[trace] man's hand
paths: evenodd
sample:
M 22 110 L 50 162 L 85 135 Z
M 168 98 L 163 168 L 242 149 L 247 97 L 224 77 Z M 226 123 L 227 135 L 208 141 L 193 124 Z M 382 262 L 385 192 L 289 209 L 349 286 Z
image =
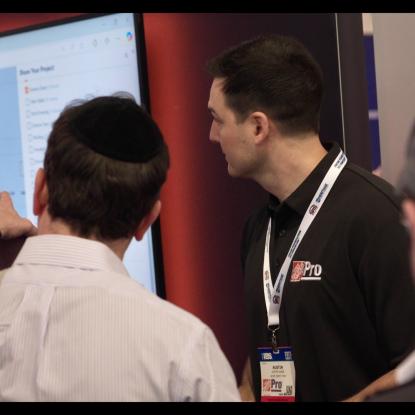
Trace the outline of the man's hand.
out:
M 32 236 L 37 234 L 37 228 L 27 219 L 21 218 L 14 208 L 10 195 L 6 192 L 0 192 L 0 239 L 11 239 L 16 238 L 22 236 Z

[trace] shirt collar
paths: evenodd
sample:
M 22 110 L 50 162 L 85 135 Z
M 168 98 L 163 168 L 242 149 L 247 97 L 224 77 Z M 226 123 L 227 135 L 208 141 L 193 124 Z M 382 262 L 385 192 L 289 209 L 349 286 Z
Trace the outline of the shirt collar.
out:
M 27 238 L 21 250 L 15 260 L 13 265 L 45 265 L 94 271 L 96 270 L 119 273 L 129 276 L 128 272 L 120 259 L 111 249 L 104 244 L 100 242 L 74 236 L 49 234 Z
M 283 206 L 287 206 L 293 210 L 301 216 L 304 216 L 310 202 L 322 181 L 325 175 L 333 162 L 338 155 L 341 147 L 335 142 L 329 143 L 322 143 L 328 152 L 311 173 L 306 178 L 296 190 L 282 203 L 274 195 L 270 194 L 268 207 L 271 212 L 278 212 Z

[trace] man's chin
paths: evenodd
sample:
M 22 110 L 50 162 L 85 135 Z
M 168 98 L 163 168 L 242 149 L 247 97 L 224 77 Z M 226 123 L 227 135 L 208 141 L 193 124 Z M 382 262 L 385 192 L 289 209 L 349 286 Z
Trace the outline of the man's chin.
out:
M 227 167 L 228 175 L 232 177 L 238 177 L 238 176 L 233 168 L 228 164 Z
M 233 178 L 241 178 L 242 176 L 240 172 L 233 169 L 228 163 L 227 171 L 228 169 L 228 175 Z

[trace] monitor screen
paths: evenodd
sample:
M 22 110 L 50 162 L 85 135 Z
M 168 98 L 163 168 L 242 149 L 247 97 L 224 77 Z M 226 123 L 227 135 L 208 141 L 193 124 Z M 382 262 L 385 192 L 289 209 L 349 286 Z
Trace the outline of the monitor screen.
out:
M 64 107 L 74 99 L 87 99 L 126 90 L 146 107 L 147 87 L 144 60 L 144 44 L 141 15 L 130 13 L 87 15 L 80 18 L 57 22 L 53 24 L 34 27 L 0 35 L 0 189 L 10 192 L 18 213 L 36 223 L 32 210 L 34 179 L 38 168 L 43 166 L 44 153 L 52 124 Z M 162 295 L 161 256 L 159 243 L 158 226 L 153 225 L 140 242 L 133 240 L 124 256 L 124 262 L 131 276 L 152 292 Z

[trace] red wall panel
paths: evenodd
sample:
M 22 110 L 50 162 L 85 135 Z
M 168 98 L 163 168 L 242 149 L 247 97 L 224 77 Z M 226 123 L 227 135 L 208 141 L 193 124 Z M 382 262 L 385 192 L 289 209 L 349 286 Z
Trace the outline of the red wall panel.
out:
M 197 315 L 213 329 L 239 377 L 246 355 L 246 344 L 243 299 L 243 284 L 239 256 L 240 237 L 244 220 L 259 198 L 264 198 L 263 194 L 254 184 L 229 178 L 225 161 L 219 147 L 209 142 L 210 116 L 207 109 L 207 104 L 211 79 L 204 70 L 205 61 L 216 52 L 217 45 L 209 43 L 213 22 L 201 15 L 181 14 L 144 14 L 148 69 L 152 113 L 164 132 L 170 148 L 172 167 L 162 196 L 164 204 L 161 219 L 161 225 L 167 296 L 169 300 Z

